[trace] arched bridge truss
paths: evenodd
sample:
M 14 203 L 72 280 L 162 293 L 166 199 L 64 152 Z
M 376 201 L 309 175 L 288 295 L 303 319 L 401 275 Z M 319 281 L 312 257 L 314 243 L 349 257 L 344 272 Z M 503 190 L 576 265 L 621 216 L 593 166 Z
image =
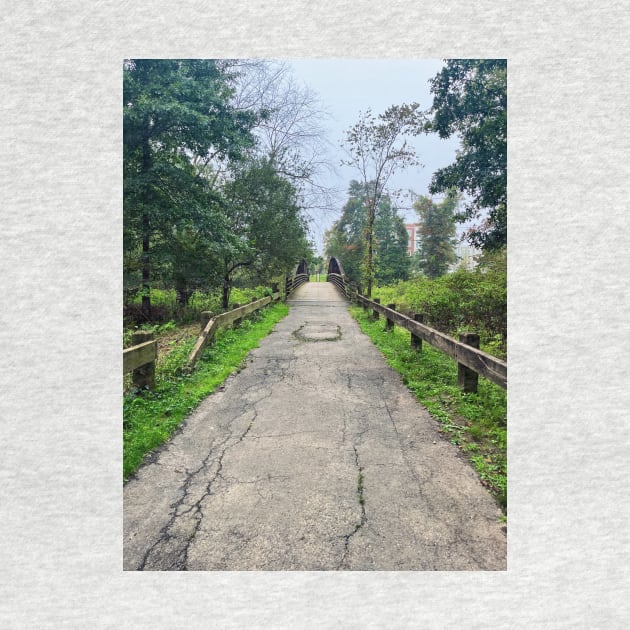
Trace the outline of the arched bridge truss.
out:
M 348 297 L 350 288 L 345 275 L 341 261 L 334 257 L 329 260 L 327 275 L 327 281 L 332 283 L 341 291 L 344 296 Z M 309 280 L 309 270 L 306 260 L 302 259 L 296 266 L 291 276 L 286 278 L 285 293 L 287 297 L 297 288 Z

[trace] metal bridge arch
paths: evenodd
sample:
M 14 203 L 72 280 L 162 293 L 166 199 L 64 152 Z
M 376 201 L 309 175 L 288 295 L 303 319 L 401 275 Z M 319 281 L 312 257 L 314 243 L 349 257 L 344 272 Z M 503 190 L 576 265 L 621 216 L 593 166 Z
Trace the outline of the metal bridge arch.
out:
M 329 260 L 327 280 L 334 285 L 347 297 L 347 288 L 345 276 L 341 262 L 337 258 L 333 257 Z
M 308 265 L 305 259 L 302 259 L 298 264 L 296 267 L 293 275 L 296 276 L 306 274 L 307 276 L 309 272 Z
M 287 276 L 285 284 L 285 296 L 287 297 L 298 287 L 302 284 L 309 281 L 309 272 L 308 265 L 305 259 L 302 259 L 296 266 L 292 276 Z
M 328 274 L 337 274 L 343 277 L 345 276 L 341 262 L 335 257 L 332 257 L 329 262 L 328 269 Z

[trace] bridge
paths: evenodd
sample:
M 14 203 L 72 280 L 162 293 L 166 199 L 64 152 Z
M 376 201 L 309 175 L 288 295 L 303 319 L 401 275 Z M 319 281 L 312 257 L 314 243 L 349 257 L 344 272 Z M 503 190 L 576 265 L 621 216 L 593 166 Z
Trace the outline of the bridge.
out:
M 246 369 L 228 379 L 223 390 L 208 397 L 188 418 L 179 432 L 143 465 L 124 488 L 124 570 L 504 570 L 506 566 L 506 537 L 497 506 L 456 447 L 441 436 L 436 421 L 415 399 L 347 311 L 350 289 L 338 260 L 329 266 L 328 283 L 310 283 L 303 267 L 298 266 L 286 288 L 290 312 L 248 357 Z

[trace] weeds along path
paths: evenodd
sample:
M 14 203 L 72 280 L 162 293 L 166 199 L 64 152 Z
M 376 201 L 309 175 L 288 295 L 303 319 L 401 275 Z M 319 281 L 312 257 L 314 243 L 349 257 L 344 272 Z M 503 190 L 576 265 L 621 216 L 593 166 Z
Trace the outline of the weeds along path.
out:
M 454 445 L 443 439 L 432 417 L 417 402 L 348 313 L 347 304 L 330 284 L 310 283 L 300 287 L 291 301 L 290 312 L 248 357 L 246 369 L 228 379 L 223 390 L 207 397 L 172 439 L 144 464 L 124 487 L 124 569 L 130 570 L 501 570 L 506 569 L 506 538 L 498 507 Z

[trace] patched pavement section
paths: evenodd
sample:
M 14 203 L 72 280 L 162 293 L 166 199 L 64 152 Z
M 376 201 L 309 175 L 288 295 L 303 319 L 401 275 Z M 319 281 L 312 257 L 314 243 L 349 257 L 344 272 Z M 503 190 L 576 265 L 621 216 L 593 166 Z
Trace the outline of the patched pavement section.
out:
M 330 284 L 314 283 L 301 286 L 292 297 L 290 313 L 247 359 L 247 368 L 228 379 L 223 390 L 207 397 L 165 447 L 160 448 L 124 487 L 124 570 L 504 570 L 506 566 L 506 538 L 498 507 L 454 446 L 442 438 L 436 422 L 415 399 L 347 312 L 347 303 Z

